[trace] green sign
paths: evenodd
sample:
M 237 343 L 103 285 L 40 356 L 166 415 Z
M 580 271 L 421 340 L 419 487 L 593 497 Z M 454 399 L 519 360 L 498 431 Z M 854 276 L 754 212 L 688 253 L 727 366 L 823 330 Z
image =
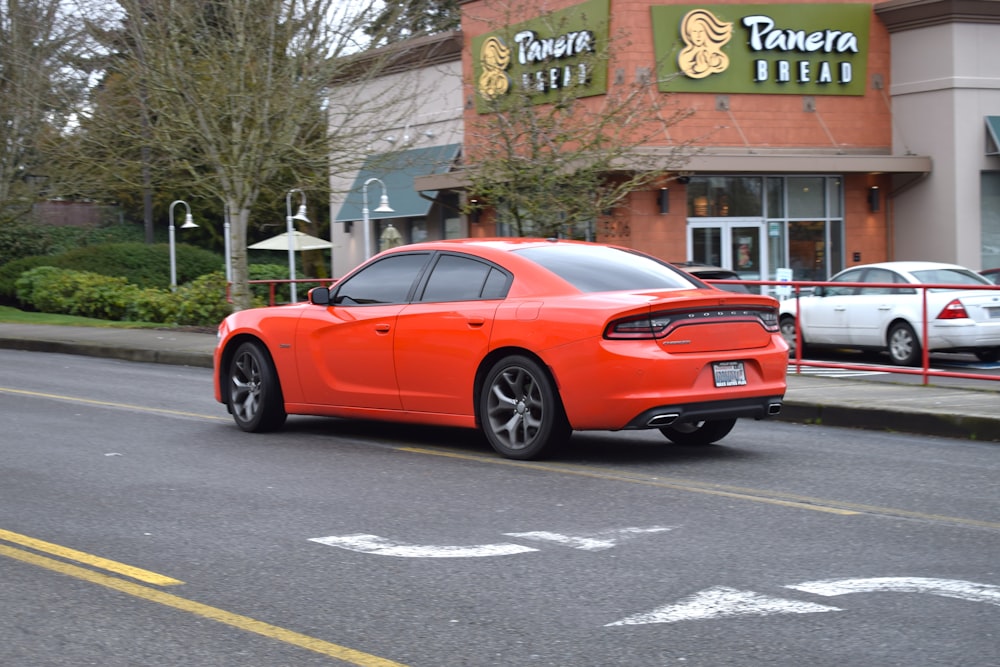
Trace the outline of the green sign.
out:
M 493 110 L 495 102 L 501 104 L 515 92 L 527 93 L 533 104 L 551 101 L 568 94 L 576 98 L 604 94 L 607 83 L 607 50 L 610 0 L 590 0 L 583 3 L 475 37 L 472 41 L 472 58 L 478 111 L 482 113 Z
M 736 3 L 724 5 L 675 5 L 650 7 L 660 90 L 668 92 L 735 93 L 821 95 L 865 95 L 871 4 L 776 4 L 754 5 Z

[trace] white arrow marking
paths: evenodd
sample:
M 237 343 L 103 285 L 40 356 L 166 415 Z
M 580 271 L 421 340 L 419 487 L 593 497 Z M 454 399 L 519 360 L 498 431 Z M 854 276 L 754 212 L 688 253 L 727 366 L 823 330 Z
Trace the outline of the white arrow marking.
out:
M 742 591 L 728 587 L 718 586 L 696 593 L 683 599 L 677 604 L 664 606 L 650 612 L 635 615 L 606 625 L 611 626 L 676 622 L 687 620 L 700 620 L 744 616 L 762 616 L 795 613 L 801 614 L 834 611 L 840 611 L 839 608 L 766 596 L 750 591 Z
M 925 593 L 996 605 L 1000 606 L 1000 586 L 984 584 L 960 580 L 925 578 L 883 577 L 851 579 L 821 580 L 786 586 L 788 588 L 824 596 L 834 596 L 851 593 L 874 592 L 910 592 Z
M 670 531 L 673 527 L 654 526 L 646 528 L 636 527 L 631 527 L 600 532 L 589 535 L 573 536 L 544 531 L 539 531 L 516 533 L 504 533 L 505 536 L 530 540 L 550 542 L 573 548 L 589 551 L 598 551 L 612 548 L 616 546 L 622 541 L 634 538 L 642 535 Z
M 372 534 L 356 534 L 351 535 L 310 538 L 310 541 L 368 554 L 412 558 L 457 558 L 503 556 L 537 551 L 537 549 L 511 543 L 486 544 L 465 546 L 431 545 L 418 545 L 395 542 Z

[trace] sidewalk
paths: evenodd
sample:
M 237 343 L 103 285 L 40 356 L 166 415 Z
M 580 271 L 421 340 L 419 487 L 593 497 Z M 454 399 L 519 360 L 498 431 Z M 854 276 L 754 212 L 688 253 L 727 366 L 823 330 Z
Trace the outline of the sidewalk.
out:
M 1000 382 L 988 385 L 981 390 L 799 375 L 788 376 L 788 387 L 782 411 L 775 419 L 787 421 L 1000 442 Z M 0 323 L 0 348 L 67 353 L 136 361 L 211 368 L 215 334 L 159 329 L 128 329 L 27 325 Z

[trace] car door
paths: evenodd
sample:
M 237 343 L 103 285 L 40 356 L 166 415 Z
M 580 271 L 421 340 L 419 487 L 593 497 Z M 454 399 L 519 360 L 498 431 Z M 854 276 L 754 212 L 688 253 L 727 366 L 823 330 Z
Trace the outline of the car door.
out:
M 884 347 L 886 343 L 886 330 L 889 323 L 900 309 L 899 304 L 912 298 L 916 291 L 912 288 L 895 289 L 887 287 L 862 287 L 852 299 L 847 312 L 851 344 L 861 347 Z M 906 284 L 906 280 L 898 273 L 889 269 L 878 267 L 868 268 L 862 279 L 864 283 L 883 283 Z
M 850 339 L 848 320 L 848 309 L 858 290 L 854 287 L 837 284 L 848 282 L 860 282 L 862 275 L 862 269 L 844 271 L 833 278 L 828 284 L 823 286 L 822 296 L 812 296 L 801 299 L 802 314 L 800 318 L 803 335 L 809 343 L 849 345 Z
M 398 314 L 394 349 L 396 373 L 403 409 L 407 411 L 471 416 L 474 412 L 473 387 L 478 366 L 488 352 L 495 313 L 510 286 L 511 275 L 496 265 L 471 256 L 455 253 L 442 253 L 436 258 L 413 300 Z
M 301 316 L 296 338 L 300 381 L 305 402 L 322 405 L 399 410 L 401 406 L 395 368 L 393 349 L 398 315 L 406 306 L 431 255 L 425 252 L 389 255 L 368 265 L 338 284 L 332 294 L 330 306 L 309 308 Z

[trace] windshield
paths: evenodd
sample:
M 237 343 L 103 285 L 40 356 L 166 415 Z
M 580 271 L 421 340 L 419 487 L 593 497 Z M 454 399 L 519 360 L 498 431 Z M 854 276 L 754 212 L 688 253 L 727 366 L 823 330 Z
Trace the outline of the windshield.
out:
M 555 243 L 549 245 L 521 249 L 516 252 L 549 270 L 584 292 L 666 289 L 688 289 L 705 286 L 696 279 L 689 277 L 665 263 L 649 256 L 611 247 Z
M 920 283 L 927 284 L 990 285 L 991 283 L 980 275 L 969 270 L 945 268 L 933 269 L 913 271 L 912 274 Z

